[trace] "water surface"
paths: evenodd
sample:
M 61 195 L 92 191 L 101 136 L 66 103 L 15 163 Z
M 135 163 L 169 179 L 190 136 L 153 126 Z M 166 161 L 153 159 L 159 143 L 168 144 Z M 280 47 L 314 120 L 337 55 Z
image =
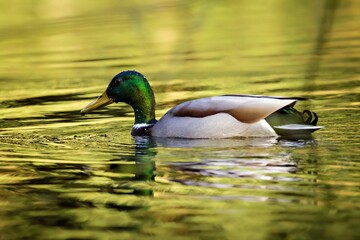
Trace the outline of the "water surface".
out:
M 13 1 L 3 2 L 4 13 L 0 17 L 0 186 L 0 239 L 7 239 L 303 239 L 359 239 L 360 210 L 359 158 L 360 52 L 360 4 L 355 0 L 301 1 L 193 1 L 188 3 L 181 1 L 137 1 L 130 3 L 109 0 L 99 2 L 54 0 L 33 2 Z M 190 99 L 221 94 L 241 93 L 308 97 L 313 100 L 299 103 L 299 109 L 310 108 L 320 116 L 319 125 L 327 126 L 315 134 L 313 140 L 290 141 L 273 138 L 250 139 L 196 140 L 149 138 L 134 138 L 130 136 L 133 119 L 132 109 L 124 104 L 117 104 L 83 117 L 79 114 L 80 109 L 101 93 L 115 74 L 126 69 L 135 69 L 147 75 L 156 95 L 158 118 L 174 105 Z

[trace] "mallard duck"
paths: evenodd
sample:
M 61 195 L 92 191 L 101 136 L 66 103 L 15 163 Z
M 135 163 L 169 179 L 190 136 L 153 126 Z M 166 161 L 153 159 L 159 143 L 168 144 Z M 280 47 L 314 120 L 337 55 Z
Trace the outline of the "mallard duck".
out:
M 323 127 L 316 126 L 318 119 L 317 114 L 306 110 L 301 113 L 294 108 L 295 103 L 299 100 L 306 100 L 303 98 L 281 97 L 253 95 L 230 95 L 216 96 L 198 99 L 185 102 L 178 105 L 169 110 L 158 122 L 155 117 L 155 99 L 153 91 L 145 76 L 136 71 L 123 71 L 115 76 L 111 81 L 104 93 L 94 101 L 81 110 L 82 115 L 115 102 L 124 102 L 132 106 L 135 116 L 135 122 L 131 132 L 132 136 L 146 136 L 180 138 L 218 138 L 243 137 L 296 136 L 311 135 L 312 132 Z

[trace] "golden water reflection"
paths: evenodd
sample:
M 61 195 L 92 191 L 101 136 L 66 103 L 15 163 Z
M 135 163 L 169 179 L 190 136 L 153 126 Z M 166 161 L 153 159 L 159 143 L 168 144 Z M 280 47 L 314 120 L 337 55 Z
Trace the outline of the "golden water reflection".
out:
M 141 1 L 125 2 L 109 0 L 99 1 L 2 1 L 3 12 L 0 16 L 0 171 L 0 228 L 3 239 L 146 239 L 173 238 L 220 239 L 358 239 L 359 199 L 359 95 L 359 3 L 354 0 L 290 1 L 286 0 L 254 1 Z M 200 140 L 131 138 L 130 133 L 134 117 L 131 107 L 121 104 L 114 105 L 84 117 L 79 114 L 80 109 L 104 89 L 115 74 L 126 69 L 136 69 L 146 75 L 156 94 L 158 119 L 173 105 L 195 98 L 232 93 L 301 96 L 313 99 L 299 104 L 300 109 L 309 108 L 319 114 L 319 125 L 327 126 L 315 134 L 314 140 L 293 142 L 281 139 L 250 139 Z

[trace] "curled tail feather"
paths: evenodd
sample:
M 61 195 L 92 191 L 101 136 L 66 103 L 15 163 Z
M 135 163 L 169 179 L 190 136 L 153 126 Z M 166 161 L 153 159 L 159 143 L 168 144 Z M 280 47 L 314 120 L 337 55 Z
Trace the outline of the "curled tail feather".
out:
M 304 120 L 304 124 L 305 122 L 306 124 L 316 126 L 318 121 L 318 115 L 314 112 L 312 112 L 308 110 L 304 110 L 302 113 L 302 116 Z

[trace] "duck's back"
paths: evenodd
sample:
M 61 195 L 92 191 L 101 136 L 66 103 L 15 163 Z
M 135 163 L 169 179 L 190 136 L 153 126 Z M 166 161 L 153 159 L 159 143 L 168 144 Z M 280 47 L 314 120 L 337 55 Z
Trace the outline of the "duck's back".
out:
M 276 111 L 288 105 L 296 103 L 296 99 L 269 97 L 263 96 L 241 95 L 229 95 L 227 96 L 219 96 L 199 99 L 182 103 L 173 108 L 154 125 L 151 132 L 151 136 L 162 137 L 195 138 L 225 138 L 238 136 L 243 137 L 253 136 L 252 137 L 276 136 L 276 133 L 264 118 Z

